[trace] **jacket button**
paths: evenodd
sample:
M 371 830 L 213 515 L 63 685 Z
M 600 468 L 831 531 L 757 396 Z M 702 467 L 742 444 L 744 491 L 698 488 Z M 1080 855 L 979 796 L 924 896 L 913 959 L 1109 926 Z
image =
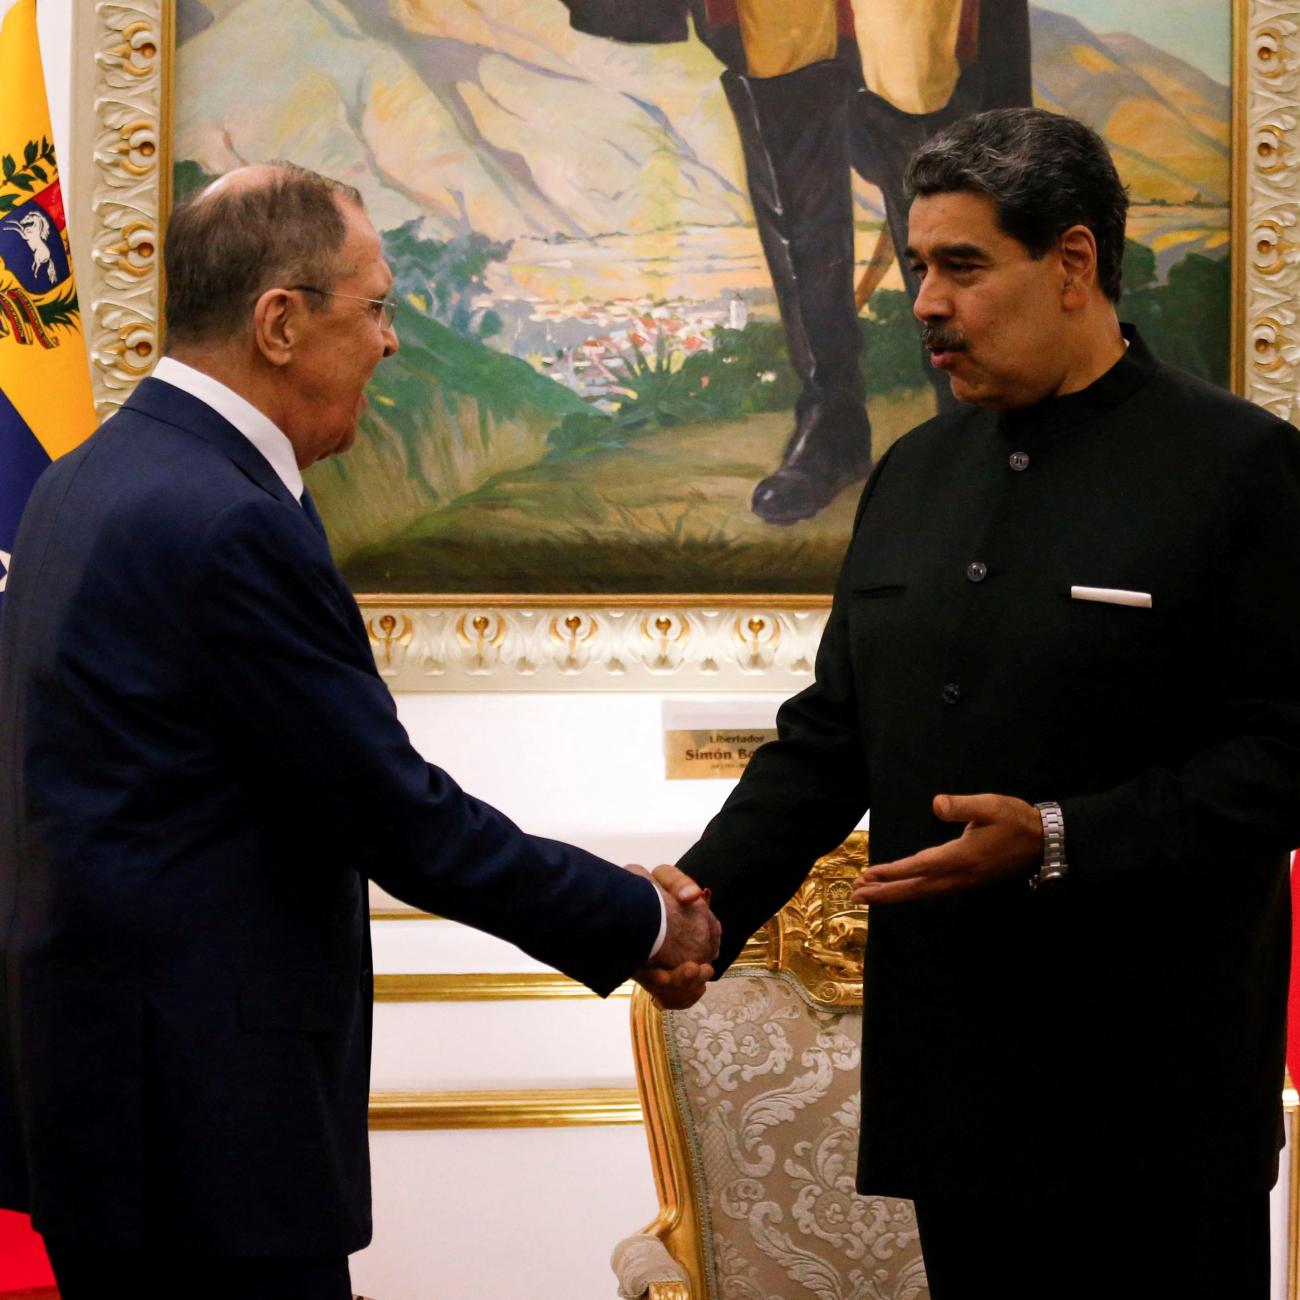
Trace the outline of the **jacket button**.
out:
M 976 583 L 981 582 L 987 577 L 988 571 L 987 565 L 982 562 L 976 561 L 967 565 L 966 572 L 967 578 L 972 582 Z
M 941 692 L 941 697 L 944 703 L 951 705 L 958 703 L 961 699 L 963 695 L 960 685 L 951 682 L 944 685 Z
M 1028 454 L 1021 451 L 1018 451 L 1011 454 L 1009 458 L 1009 464 L 1012 470 L 1019 472 L 1028 468 L 1030 461 Z

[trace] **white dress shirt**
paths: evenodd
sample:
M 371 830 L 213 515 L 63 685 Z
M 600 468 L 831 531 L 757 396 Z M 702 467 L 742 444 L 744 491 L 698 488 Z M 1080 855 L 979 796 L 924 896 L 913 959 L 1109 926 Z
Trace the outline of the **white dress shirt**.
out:
M 209 406 L 243 434 L 269 464 L 296 500 L 301 503 L 304 485 L 292 445 L 283 431 L 247 400 L 216 379 L 171 357 L 164 356 L 155 366 L 152 377 L 180 389 Z M 659 933 L 647 959 L 653 958 L 665 941 L 667 933 L 667 909 L 662 891 L 654 885 L 661 915 Z

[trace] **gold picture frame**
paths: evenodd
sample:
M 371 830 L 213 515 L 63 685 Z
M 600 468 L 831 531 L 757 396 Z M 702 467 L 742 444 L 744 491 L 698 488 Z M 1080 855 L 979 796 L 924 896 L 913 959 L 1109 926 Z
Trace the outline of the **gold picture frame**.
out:
M 808 683 L 830 598 L 673 595 L 614 597 L 394 596 L 381 593 L 360 597 L 379 668 L 394 690 L 794 690 Z M 71 210 L 96 399 L 103 414 L 116 407 L 155 363 L 160 343 L 161 230 L 171 199 L 171 100 L 174 0 L 94 0 L 74 11 L 74 157 L 91 161 L 74 171 Z M 1275 0 L 1233 0 L 1232 377 L 1236 391 L 1288 419 L 1296 399 L 1300 328 L 1294 304 L 1300 296 L 1300 239 L 1294 231 L 1300 111 L 1300 7 Z

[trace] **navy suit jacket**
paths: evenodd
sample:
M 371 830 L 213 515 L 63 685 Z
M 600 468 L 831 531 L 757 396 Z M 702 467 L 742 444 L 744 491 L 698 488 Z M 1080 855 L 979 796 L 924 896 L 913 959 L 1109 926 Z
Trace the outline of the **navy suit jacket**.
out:
M 205 404 L 162 381 L 146 380 L 118 415 L 41 477 L 14 547 L 0 649 L 0 1206 L 29 1210 L 43 1233 L 130 1248 L 155 1235 L 228 1254 L 315 1255 L 356 1251 L 370 1239 L 367 1115 L 372 983 L 365 880 L 372 877 L 396 897 L 502 937 L 605 994 L 643 962 L 659 926 L 659 905 L 648 883 L 576 848 L 527 835 L 415 753 L 374 664 L 360 615 L 318 530 L 250 442 Z

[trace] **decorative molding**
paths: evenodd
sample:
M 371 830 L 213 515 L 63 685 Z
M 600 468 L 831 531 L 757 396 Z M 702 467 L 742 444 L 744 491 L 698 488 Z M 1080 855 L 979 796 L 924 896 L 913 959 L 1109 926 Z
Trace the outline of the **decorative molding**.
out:
M 87 331 L 96 408 L 102 417 L 112 413 L 156 363 L 161 345 L 161 235 L 170 197 L 171 146 L 170 83 L 173 59 L 173 5 L 166 0 L 96 0 L 92 15 L 81 15 L 78 35 L 92 47 L 94 84 L 89 141 L 83 136 L 88 124 L 78 119 L 77 157 L 93 157 L 93 169 L 78 168 L 78 179 L 91 172 L 91 267 L 78 269 L 83 295 L 88 302 Z M 74 75 L 86 65 L 80 49 L 74 53 Z
M 774 968 L 788 972 L 801 985 L 809 1000 L 830 1010 L 863 1005 L 863 972 L 868 923 L 867 907 L 852 900 L 853 881 L 868 862 L 869 834 L 865 831 L 854 831 L 840 847 L 817 860 L 807 878 L 770 923 L 775 939 L 772 961 Z
M 854 831 L 835 849 L 818 859 L 791 899 L 747 941 L 731 969 L 778 971 L 789 977 L 805 1000 L 825 1009 L 861 1007 L 863 996 L 863 970 L 868 924 L 868 907 L 852 902 L 852 883 L 869 861 L 869 831 Z
M 360 597 L 378 664 L 393 691 L 576 690 L 794 690 L 807 683 L 826 616 L 825 598 L 757 597 L 510 598 L 498 596 L 439 598 L 376 595 Z M 88 323 L 97 407 L 107 416 L 155 361 L 160 343 L 161 229 L 170 204 L 173 0 L 95 0 L 77 20 L 76 77 L 91 73 L 90 110 L 77 114 L 75 153 L 95 163 L 74 176 L 81 191 L 72 210 L 91 213 L 91 265 L 78 268 Z M 1233 378 L 1237 391 L 1287 419 L 1293 414 L 1300 377 L 1300 234 L 1296 209 L 1300 115 L 1300 4 L 1278 0 L 1233 0 L 1234 37 L 1233 134 Z
M 375 975 L 374 980 L 374 1001 L 398 1003 L 593 999 L 599 996 L 585 986 L 565 976 L 549 972 L 487 973 L 435 973 Z M 628 998 L 633 986 L 626 984 L 612 992 L 609 997 Z
M 1300 155 L 1300 5 L 1275 0 L 1235 0 L 1234 155 L 1234 251 L 1239 319 L 1234 357 L 1239 388 L 1245 396 L 1288 420 L 1293 417 L 1300 378 L 1300 333 L 1297 310 L 1300 299 L 1300 232 L 1296 227 Z
M 689 606 L 648 603 L 616 607 L 592 607 L 575 604 L 518 606 L 482 605 L 434 607 L 374 603 L 362 596 L 363 613 L 379 671 L 395 691 L 522 689 L 650 689 L 693 690 L 798 688 L 808 681 L 827 616 L 827 601 L 787 608 L 779 601 Z
M 580 1090 L 478 1091 L 402 1093 L 374 1093 L 370 1097 L 369 1124 L 371 1131 L 400 1131 L 634 1125 L 643 1123 L 640 1101 L 634 1088 L 593 1088 Z

